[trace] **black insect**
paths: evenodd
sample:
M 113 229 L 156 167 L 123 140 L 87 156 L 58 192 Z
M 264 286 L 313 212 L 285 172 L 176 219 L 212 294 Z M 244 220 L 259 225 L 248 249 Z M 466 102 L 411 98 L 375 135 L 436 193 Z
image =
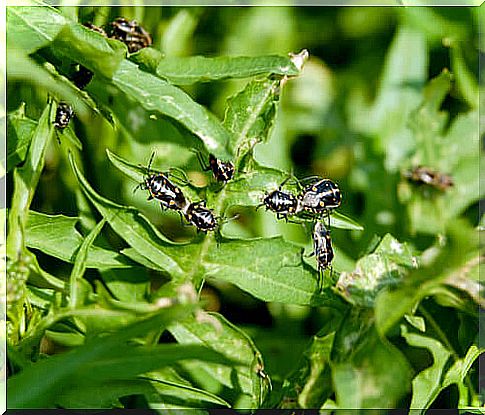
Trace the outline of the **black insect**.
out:
M 74 83 L 79 89 L 84 89 L 89 83 L 92 79 L 94 75 L 92 71 L 81 65 L 79 65 L 79 69 L 71 76 L 71 79 Z
M 265 195 L 262 202 L 257 208 L 258 209 L 263 206 L 265 206 L 266 210 L 270 210 L 277 214 L 277 219 L 283 219 L 288 220 L 288 216 L 296 214 L 302 210 L 299 198 L 289 192 L 281 190 L 284 185 L 289 179 L 288 177 L 285 181 L 279 185 L 278 189 L 266 194 Z
M 84 89 L 89 83 L 92 79 L 94 75 L 92 71 L 81 65 L 79 65 L 79 69 L 71 76 L 71 79 L 74 83 L 79 89 Z M 84 26 L 103 35 L 103 36 L 107 37 L 106 32 L 102 28 L 95 25 L 89 22 L 86 22 L 82 24 Z
M 191 224 L 196 227 L 198 231 L 206 232 L 215 230 L 218 225 L 217 219 L 211 210 L 206 207 L 205 201 L 199 201 L 201 202 L 192 203 L 188 204 L 184 210 L 183 208 L 183 213 L 187 221 Z
M 319 221 L 315 223 L 313 233 L 313 244 L 314 250 L 310 256 L 316 255 L 317 267 L 319 274 L 319 287 L 323 273 L 327 268 L 331 266 L 331 263 L 334 257 L 334 254 L 331 242 L 330 231 L 326 229 L 326 228 L 322 222 Z
M 168 179 L 166 175 L 160 172 L 151 172 L 151 166 L 154 156 L 154 152 L 151 157 L 146 171 L 146 175 L 143 183 L 140 183 L 135 189 L 139 188 L 149 191 L 149 195 L 148 200 L 156 199 L 160 202 L 162 209 L 183 210 L 188 204 L 181 190 Z
M 337 184 L 329 179 L 319 179 L 315 182 L 305 187 L 298 198 L 299 198 L 302 210 L 313 213 L 329 213 L 330 210 L 337 208 L 341 205 L 341 193 Z
M 108 37 L 121 41 L 127 45 L 129 53 L 133 53 L 151 45 L 152 41 L 151 35 L 141 26 L 134 20 L 130 21 L 124 18 L 120 17 L 109 23 L 106 30 Z
M 209 163 L 207 166 L 205 163 L 200 152 L 196 152 L 199 162 L 201 165 L 203 170 L 207 171 L 211 170 L 215 179 L 220 182 L 227 182 L 232 179 L 234 172 L 234 166 L 232 162 L 228 161 L 224 162 L 215 157 L 213 154 L 209 154 Z
M 68 125 L 70 121 L 74 114 L 72 107 L 64 101 L 60 101 L 58 105 L 56 110 L 56 114 L 54 124 L 55 127 L 60 130 L 64 130 Z
M 90 22 L 86 22 L 82 24 L 84 26 L 103 35 L 103 36 L 107 37 L 107 35 L 104 29 L 95 25 Z
M 405 171 L 402 175 L 409 180 L 414 182 L 417 184 L 423 184 L 431 186 L 441 191 L 444 191 L 453 186 L 454 184 L 453 178 L 449 175 L 441 173 L 430 168 L 421 166 L 418 166 L 411 170 Z
M 300 203 L 297 197 L 290 193 L 279 189 L 267 194 L 266 194 L 263 200 L 263 204 L 257 207 L 265 206 L 266 210 L 270 210 L 276 213 L 277 219 L 283 219 L 287 220 L 288 216 L 298 213 L 300 210 Z

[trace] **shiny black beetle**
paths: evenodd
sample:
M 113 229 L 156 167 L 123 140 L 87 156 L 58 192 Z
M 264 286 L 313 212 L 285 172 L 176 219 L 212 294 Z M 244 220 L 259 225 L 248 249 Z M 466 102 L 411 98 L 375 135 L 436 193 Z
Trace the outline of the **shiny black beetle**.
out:
M 64 101 L 60 101 L 57 107 L 55 117 L 54 126 L 60 130 L 64 130 L 68 125 L 74 113 L 72 107 Z
M 202 201 L 188 204 L 183 210 L 183 213 L 187 221 L 191 224 L 196 227 L 198 231 L 206 232 L 215 230 L 218 225 L 217 220 L 212 211 L 206 207 L 206 203 L 203 199 Z
M 79 89 L 84 89 L 89 83 L 93 79 L 94 73 L 82 65 L 79 65 L 79 69 L 72 75 L 71 79 L 74 83 Z M 106 32 L 102 28 L 95 25 L 89 22 L 86 22 L 82 25 L 89 29 L 99 33 L 105 37 L 107 37 Z
M 234 166 L 232 162 L 228 161 L 224 162 L 215 157 L 213 154 L 209 154 L 209 163 L 207 166 L 205 163 L 200 152 L 196 151 L 197 157 L 201 166 L 204 171 L 212 171 L 214 177 L 217 181 L 225 183 L 232 179 L 234 172 Z
M 301 205 L 301 209 L 307 212 L 314 213 L 328 213 L 330 210 L 338 208 L 341 204 L 341 193 L 337 184 L 329 179 L 318 179 L 312 184 L 306 186 L 298 197 Z
M 288 215 L 293 215 L 298 213 L 302 210 L 299 198 L 289 192 L 280 190 L 289 179 L 287 179 L 279 185 L 278 189 L 266 194 L 265 195 L 262 202 L 257 208 L 264 206 L 266 207 L 266 210 L 270 210 L 277 214 L 277 219 L 283 219 L 288 220 Z
M 264 205 L 266 208 L 266 210 L 270 210 L 276 213 L 277 219 L 283 219 L 287 220 L 288 216 L 298 213 L 300 210 L 300 204 L 298 198 L 291 193 L 282 191 L 278 189 L 270 193 L 265 195 L 262 205 L 258 206 L 259 207 Z
M 112 38 L 123 42 L 127 46 L 130 53 L 136 52 L 152 44 L 152 37 L 147 31 L 134 20 L 130 21 L 124 18 L 120 17 L 109 23 L 106 32 L 109 38 Z
M 151 166 L 154 156 L 154 152 L 151 156 L 148 166 L 146 169 L 146 175 L 143 183 L 140 183 L 135 189 L 139 188 L 149 191 L 149 195 L 148 200 L 157 199 L 163 209 L 183 210 L 188 204 L 181 190 L 168 179 L 166 175 L 160 172 L 151 172 Z

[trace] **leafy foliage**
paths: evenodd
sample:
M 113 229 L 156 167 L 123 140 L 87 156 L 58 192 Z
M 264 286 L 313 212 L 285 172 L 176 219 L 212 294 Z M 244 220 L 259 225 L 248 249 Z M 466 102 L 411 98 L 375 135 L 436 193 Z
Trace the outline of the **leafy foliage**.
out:
M 262 8 L 193 8 L 95 7 L 50 7 L 36 0 L 29 5 L 7 7 L 8 105 L 6 115 L 8 149 L 3 170 L 9 180 L 6 241 L 7 299 L 8 399 L 9 408 L 152 408 L 156 410 L 222 408 L 256 410 L 261 408 L 312 409 L 407 408 L 423 412 L 433 407 L 464 408 L 483 406 L 477 386 L 477 361 L 483 351 L 478 342 L 478 308 L 485 306 L 478 274 L 483 249 L 478 238 L 484 223 L 478 216 L 480 192 L 478 171 L 484 160 L 478 149 L 478 88 L 473 66 L 477 62 L 470 45 L 477 41 L 476 21 L 484 16 L 468 8 L 458 18 L 444 9 Z M 273 213 L 259 209 L 266 194 L 280 188 L 295 193 L 302 190 L 298 180 L 315 174 L 339 182 L 344 202 L 329 218 L 335 258 L 320 291 L 312 241 L 313 218 L 301 214 L 279 222 Z M 149 173 L 146 164 L 154 152 L 151 170 L 163 172 L 191 202 L 205 201 L 219 222 L 216 232 L 198 233 L 172 210 L 162 210 L 140 185 Z M 106 24 L 120 15 L 137 20 L 153 35 L 154 45 L 131 55 L 123 43 L 106 37 L 80 23 Z M 206 164 L 210 154 L 235 166 L 234 178 L 223 184 L 201 170 L 195 151 Z M 419 165 L 453 178 L 453 186 L 445 190 L 410 180 L 407 173 Z M 76 116 L 62 132 L 53 123 L 59 101 L 71 104 Z M 80 65 L 94 74 L 83 91 L 71 82 Z

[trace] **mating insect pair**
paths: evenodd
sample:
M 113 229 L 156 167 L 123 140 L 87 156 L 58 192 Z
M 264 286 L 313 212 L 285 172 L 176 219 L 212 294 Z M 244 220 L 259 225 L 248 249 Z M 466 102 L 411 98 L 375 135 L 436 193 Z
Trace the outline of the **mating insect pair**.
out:
M 151 166 L 154 156 L 154 152 L 151 157 L 146 172 L 145 180 L 137 186 L 135 190 L 139 188 L 149 191 L 149 195 L 148 200 L 157 199 L 160 203 L 162 209 L 171 209 L 179 212 L 190 224 L 194 226 L 200 231 L 206 232 L 215 230 L 218 225 L 217 219 L 211 210 L 206 207 L 205 201 L 201 201 L 192 203 L 187 200 L 180 188 L 173 184 L 164 173 L 152 171 Z
M 278 219 L 287 219 L 291 215 L 295 215 L 304 212 L 314 214 L 323 214 L 329 217 L 331 210 L 338 208 L 341 203 L 341 193 L 338 185 L 329 179 L 325 179 L 317 177 L 311 177 L 303 180 L 313 180 L 313 182 L 304 187 L 301 192 L 297 196 L 287 191 L 283 191 L 282 188 L 289 178 L 284 181 L 276 190 L 266 194 L 261 205 L 257 207 L 265 206 L 267 210 L 270 210 L 276 213 Z

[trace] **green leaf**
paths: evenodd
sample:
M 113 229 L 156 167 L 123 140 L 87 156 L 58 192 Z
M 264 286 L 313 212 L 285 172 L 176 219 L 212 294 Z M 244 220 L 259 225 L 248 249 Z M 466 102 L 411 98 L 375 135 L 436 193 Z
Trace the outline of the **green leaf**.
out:
M 467 66 L 463 56 L 463 46 L 458 42 L 452 42 L 451 49 L 450 47 L 452 71 L 455 76 L 457 85 L 464 99 L 471 108 L 474 109 L 478 108 L 479 100 L 479 90 L 478 83 L 474 76 Z
M 105 217 L 112 228 L 133 248 L 140 254 L 145 257 L 150 261 L 159 265 L 175 278 L 182 279 L 186 278 L 186 273 L 184 268 L 188 265 L 186 259 L 191 258 L 198 248 L 190 245 L 176 245 L 170 242 L 151 225 L 147 219 L 134 208 L 122 206 L 114 203 L 98 195 L 92 188 L 80 172 L 75 163 L 72 157 L 70 157 L 71 165 L 84 193 L 93 204 L 103 217 Z
M 413 390 L 411 408 L 420 409 L 422 414 L 437 397 L 441 388 L 442 378 L 445 372 L 445 366 L 451 356 L 451 352 L 444 347 L 441 342 L 431 337 L 425 336 L 421 334 L 413 333 L 408 332 L 405 326 L 401 326 L 402 335 L 406 340 L 409 345 L 428 349 L 433 357 L 433 364 L 420 372 L 415 377 L 412 382 Z
M 24 237 L 29 208 L 44 166 L 44 157 L 48 142 L 53 133 L 53 126 L 50 122 L 50 113 L 53 106 L 49 103 L 44 109 L 33 135 L 30 147 L 26 157 L 26 161 L 22 167 L 14 169 L 14 192 L 8 218 L 9 230 L 7 241 L 7 256 L 14 261 L 19 260 L 25 249 L 25 244 Z
M 151 380 L 151 384 L 157 393 L 149 397 L 149 406 L 153 409 L 176 409 L 179 414 L 183 408 L 206 408 L 216 406 L 230 407 L 230 404 L 215 394 L 193 386 L 190 382 L 180 376 L 171 367 L 167 367 L 147 374 L 147 378 Z M 190 413 L 196 412 L 192 410 Z
M 406 269 L 417 265 L 417 261 L 407 244 L 399 242 L 388 233 L 381 241 L 379 245 L 372 254 L 359 259 L 353 272 L 342 272 L 337 283 L 335 288 L 346 300 L 355 305 L 366 307 L 372 307 L 376 297 L 383 288 L 396 286 L 405 274 Z
M 263 74 L 275 74 L 285 76 L 295 76 L 300 73 L 289 57 L 275 56 L 237 57 L 217 57 L 211 58 L 200 56 L 193 56 L 191 57 L 167 57 L 160 60 L 156 69 L 157 75 L 176 85 L 187 85 L 199 82 L 204 82 L 232 78 L 245 78 Z
M 92 230 L 83 241 L 76 255 L 73 268 L 71 272 L 69 285 L 70 287 L 70 306 L 75 309 L 79 304 L 80 290 L 81 292 L 81 280 L 85 272 L 88 253 L 89 249 L 99 234 L 106 223 L 106 219 L 104 217 Z
M 7 29 L 9 33 L 7 40 L 10 47 L 22 49 L 27 55 L 51 43 L 58 34 L 67 23 L 65 17 L 55 9 L 51 7 L 15 6 L 11 6 L 7 8 Z
M 56 52 L 68 57 L 74 61 L 81 64 L 96 74 L 107 78 L 111 78 L 124 60 L 127 50 L 125 45 L 121 42 L 106 38 L 105 36 L 78 23 L 69 22 L 61 30 L 51 46 Z
M 185 360 L 195 360 L 210 363 L 216 363 L 230 365 L 235 364 L 234 356 L 227 357 L 203 345 L 160 344 L 152 347 L 139 347 L 135 348 L 127 346 L 118 348 L 110 352 L 108 359 L 88 362 L 79 370 L 78 375 L 83 379 L 88 379 L 95 381 L 100 378 L 107 379 L 116 379 L 131 378 L 144 373 L 166 366 L 170 366 Z
M 382 336 L 395 325 L 406 313 L 411 313 L 414 306 L 422 299 L 439 291 L 441 284 L 446 283 L 446 277 L 465 266 L 470 259 L 476 257 L 478 245 L 478 235 L 465 221 L 458 221 L 449 225 L 446 236 L 446 244 L 439 248 L 432 260 L 424 263 L 417 269 L 408 273 L 405 279 L 395 288 L 387 287 L 379 292 L 375 300 L 376 328 Z
M 199 320 L 191 318 L 173 325 L 169 329 L 180 344 L 198 344 L 205 345 L 221 354 L 239 362 L 237 366 L 233 368 L 219 364 L 198 365 L 184 364 L 185 368 L 191 372 L 201 383 L 205 377 L 213 378 L 227 387 L 234 389 L 232 399 L 234 407 L 257 408 L 265 396 L 258 396 L 263 378 L 256 376 L 255 360 L 263 367 L 261 355 L 249 337 L 219 314 L 213 313 L 199 314 Z M 231 397 L 222 395 L 226 400 Z
M 113 164 L 116 167 L 122 172 L 133 180 L 138 183 L 144 183 L 144 178 L 146 174 L 146 167 L 140 165 L 136 165 L 131 163 L 119 156 L 113 153 L 108 149 L 105 150 L 109 159 Z
M 465 378 L 472 364 L 485 350 L 473 345 L 469 348 L 465 357 L 460 359 L 455 358 L 453 365 L 449 364 L 450 359 L 453 355 L 453 351 L 451 351 L 439 341 L 423 334 L 409 332 L 403 324 L 401 328 L 402 335 L 408 344 L 415 347 L 425 348 L 433 355 L 433 364 L 417 374 L 412 382 L 413 388 L 412 401 L 410 407 L 421 410 L 417 413 L 424 414 L 438 396 L 441 391 L 452 384 L 457 384 L 459 387 L 460 395 L 464 385 Z M 461 395 L 459 400 L 468 403 L 468 396 L 463 397 Z
M 103 280 L 114 296 L 121 301 L 130 302 L 140 302 L 145 300 L 150 290 L 150 277 L 147 269 L 143 267 L 134 267 L 121 270 L 108 269 L 100 272 Z
M 161 44 L 161 49 L 165 54 L 167 56 L 181 56 L 188 53 L 191 48 L 193 36 L 196 29 L 201 11 L 194 8 L 182 8 L 169 20 L 168 24 L 163 33 Z
M 11 170 L 18 164 L 24 160 L 34 132 L 37 125 L 37 122 L 25 116 L 25 103 L 22 103 L 18 109 L 8 114 L 7 119 L 7 171 Z
M 137 101 L 143 108 L 151 113 L 158 113 L 169 117 L 177 121 L 198 137 L 204 144 L 207 150 L 222 159 L 229 159 L 230 155 L 226 147 L 229 140 L 229 135 L 216 117 L 203 107 L 195 102 L 180 89 L 158 78 L 139 69 L 133 62 L 123 61 L 113 76 L 112 82 L 129 97 Z
M 420 89 L 426 80 L 428 63 L 426 40 L 422 33 L 408 25 L 404 24 L 399 26 L 386 57 L 377 97 L 370 108 L 362 102 L 358 105 L 349 108 L 352 123 L 357 130 L 374 136 L 377 148 L 386 155 L 385 164 L 386 170 L 396 172 L 408 157 L 414 146 L 412 135 L 407 124 L 410 113 L 419 105 L 420 97 Z
M 332 376 L 338 408 L 347 409 L 395 408 L 397 403 L 408 391 L 411 385 L 411 368 L 399 349 L 386 340 L 379 337 L 373 325 L 370 330 L 360 337 L 354 352 L 343 361 L 332 365 Z
M 340 305 L 338 301 L 333 294 L 318 292 L 316 272 L 303 264 L 302 257 L 302 249 L 281 237 L 247 240 L 230 240 L 223 243 L 217 248 L 209 250 L 202 260 L 206 278 L 213 278 L 230 282 L 260 299 L 266 301 L 272 301 L 291 304 L 310 305 Z M 247 258 L 255 258 L 248 262 Z M 253 257 L 256 251 L 258 256 Z
M 449 114 L 440 111 L 440 107 L 451 87 L 451 76 L 447 71 L 443 71 L 440 75 L 429 82 L 423 93 L 423 100 L 420 106 L 412 115 L 410 119 L 410 124 L 415 140 L 415 153 L 408 168 L 420 165 L 425 166 L 440 173 L 451 175 L 454 186 L 444 191 L 440 191 L 424 186 L 420 188 L 410 183 L 402 182 L 399 195 L 402 202 L 406 203 L 412 232 L 432 233 L 443 232 L 446 224 L 460 214 L 472 203 L 476 202 L 483 194 L 479 185 L 479 176 L 477 172 L 485 162 L 483 156 L 476 151 L 479 145 L 476 130 L 478 119 L 477 110 L 459 114 L 446 132 L 446 125 Z
M 113 407 L 121 407 L 118 398 L 136 395 L 142 395 L 149 396 L 156 395 L 156 391 L 148 381 L 143 379 L 133 379 L 111 380 L 104 382 L 84 382 L 80 378 L 78 383 L 72 388 L 63 388 L 56 399 L 56 404 L 63 408 L 78 409 L 82 410 L 86 408 L 99 408 L 113 409 Z
M 238 166 L 244 155 L 254 147 L 257 143 L 267 141 L 270 129 L 273 125 L 276 112 L 277 102 L 279 98 L 281 78 L 273 79 L 268 78 L 261 80 L 256 80 L 249 82 L 243 90 L 228 100 L 228 104 L 223 124 L 231 133 L 230 146 L 233 152 L 237 152 L 237 160 L 234 165 Z
M 323 336 L 314 335 L 307 349 L 303 353 L 302 357 L 297 369 L 294 372 L 284 383 L 283 390 L 282 407 L 288 410 L 287 404 L 295 400 L 299 408 L 320 408 L 332 392 L 332 383 L 330 365 L 330 354 L 332 349 L 335 333 L 333 332 Z
M 51 357 L 40 361 L 25 369 L 17 375 L 10 377 L 8 383 L 8 392 L 9 408 L 36 408 L 55 407 L 57 400 L 57 396 L 67 387 L 75 388 L 79 380 L 75 375 L 87 365 L 97 362 L 108 362 L 113 351 L 124 349 L 126 354 L 130 355 L 125 344 L 129 339 L 139 336 L 144 336 L 149 331 L 162 329 L 172 322 L 184 317 L 192 310 L 192 306 L 184 306 L 178 305 L 137 321 L 130 325 L 124 327 L 113 334 L 100 338 L 94 339 L 86 345 L 71 352 Z M 98 381 L 103 377 L 107 377 L 107 373 L 99 373 Z M 136 349 L 132 345 L 131 350 Z
M 358 223 L 353 219 L 339 212 L 333 211 L 330 217 L 330 227 L 335 228 L 353 230 L 363 231 L 364 227 Z
M 80 218 L 57 215 L 52 216 L 33 211 L 30 211 L 26 229 L 25 241 L 27 247 L 38 249 L 43 252 L 67 262 L 74 262 L 74 257 L 83 242 L 83 237 L 74 227 Z M 132 262 L 127 260 L 117 252 L 96 246 L 89 247 L 85 267 L 102 269 L 109 268 L 122 268 L 134 266 Z
M 59 76 L 52 70 L 47 69 L 49 64 L 40 65 L 20 50 L 11 48 L 7 50 L 8 54 L 7 61 L 7 69 L 9 76 L 9 81 L 18 81 L 27 82 L 32 85 L 38 86 L 47 91 L 52 95 L 63 99 L 73 104 L 80 116 L 86 114 L 87 110 L 84 100 L 81 100 L 77 89 L 63 78 Z M 51 115 L 53 120 L 54 114 Z

